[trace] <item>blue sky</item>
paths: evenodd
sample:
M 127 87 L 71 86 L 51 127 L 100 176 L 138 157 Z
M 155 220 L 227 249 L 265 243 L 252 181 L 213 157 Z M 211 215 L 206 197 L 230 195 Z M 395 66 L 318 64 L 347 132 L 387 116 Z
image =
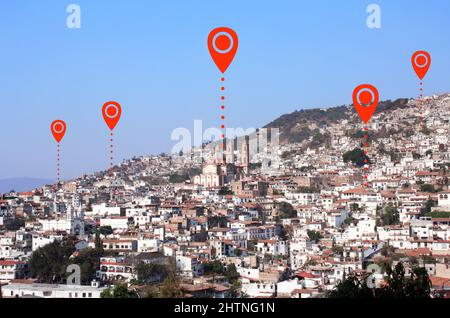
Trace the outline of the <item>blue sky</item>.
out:
M 450 46 L 448 39 L 450 2 L 446 0 L 425 1 L 356 1 L 229 1 L 173 0 L 169 1 L 81 0 L 15 0 L 2 3 L 0 9 L 0 73 L 2 148 L 0 159 L 0 178 L 29 176 L 55 178 L 56 145 L 49 131 L 50 122 L 58 117 L 67 121 L 68 129 L 62 144 L 62 177 L 69 178 L 107 168 L 108 131 L 100 112 L 102 104 L 110 99 L 120 102 L 123 109 L 122 118 L 115 130 L 116 162 L 137 155 L 169 151 L 175 142 L 170 140 L 171 131 L 178 126 L 193 130 L 194 119 L 202 119 L 204 128 L 219 125 L 218 91 L 220 74 L 209 55 L 206 43 L 208 32 L 219 25 L 233 28 L 239 36 L 239 47 L 235 60 L 226 73 L 226 125 L 234 127 L 260 127 L 281 115 L 298 109 L 350 104 L 353 87 L 366 81 L 377 86 L 382 99 L 417 96 L 418 81 L 411 68 L 410 57 L 415 50 L 424 49 L 431 53 L 433 62 L 425 81 L 425 94 L 449 92 Z M 378 30 L 366 28 L 366 7 L 371 3 L 379 4 L 382 11 L 382 28 Z M 66 24 L 66 8 L 71 2 L 81 6 L 81 29 L 67 29 Z

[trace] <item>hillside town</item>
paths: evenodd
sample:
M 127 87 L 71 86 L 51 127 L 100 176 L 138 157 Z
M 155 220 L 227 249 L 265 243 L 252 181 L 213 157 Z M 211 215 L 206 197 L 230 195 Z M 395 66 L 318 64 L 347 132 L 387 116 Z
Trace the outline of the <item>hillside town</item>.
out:
M 378 284 L 383 284 L 384 273 L 402 263 L 407 277 L 418 267 L 425 269 L 431 282 L 430 297 L 450 297 L 450 147 L 450 94 L 424 97 L 424 117 L 422 125 L 418 115 L 418 100 L 410 99 L 405 105 L 376 113 L 365 129 L 350 106 L 346 108 L 345 119 L 334 122 L 318 121 L 307 123 L 311 135 L 298 142 L 271 142 L 255 147 L 253 135 L 227 140 L 222 152 L 217 144 L 210 144 L 204 152 L 194 147 L 190 153 L 150 155 L 126 160 L 112 169 L 24 192 L 12 192 L 0 194 L 0 277 L 2 297 L 87 298 L 112 297 L 119 293 L 132 294 L 138 297 L 180 297 L 323 298 L 348 276 L 369 277 Z

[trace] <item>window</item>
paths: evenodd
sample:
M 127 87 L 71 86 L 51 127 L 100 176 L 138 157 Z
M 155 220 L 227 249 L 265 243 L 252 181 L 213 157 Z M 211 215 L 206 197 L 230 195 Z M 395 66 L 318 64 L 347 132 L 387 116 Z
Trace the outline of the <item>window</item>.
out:
M 82 297 L 85 298 L 86 298 L 86 293 L 82 293 Z
M 91 298 L 92 298 L 92 293 L 88 293 L 88 297 Z

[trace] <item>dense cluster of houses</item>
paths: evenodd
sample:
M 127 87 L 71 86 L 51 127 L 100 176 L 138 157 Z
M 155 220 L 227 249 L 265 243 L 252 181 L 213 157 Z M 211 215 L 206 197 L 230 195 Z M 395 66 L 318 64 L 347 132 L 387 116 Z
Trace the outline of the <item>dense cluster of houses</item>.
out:
M 170 155 L 147 156 L 127 160 L 113 169 L 113 174 L 99 173 L 21 193 L 11 192 L 0 195 L 0 276 L 3 297 L 48 297 L 93 298 L 99 296 L 106 282 L 123 281 L 130 283 L 137 277 L 135 265 L 129 262 L 130 256 L 148 263 L 160 263 L 171 257 L 182 279 L 182 289 L 190 296 L 228 297 L 232 286 L 226 281 L 205 273 L 205 264 L 218 260 L 226 267 L 234 264 L 239 275 L 239 294 L 251 297 L 284 297 L 299 298 L 322 297 L 348 274 L 364 275 L 367 265 L 388 258 L 403 262 L 407 268 L 421 266 L 427 269 L 435 291 L 450 294 L 450 192 L 448 184 L 450 164 L 450 152 L 448 140 L 450 133 L 450 95 L 428 97 L 426 101 L 425 122 L 428 131 L 412 124 L 418 121 L 413 99 L 408 108 L 375 115 L 369 126 L 369 131 L 394 129 L 397 133 L 372 140 L 366 150 L 371 159 L 364 179 L 364 169 L 342 160 L 343 153 L 358 146 L 361 140 L 345 133 L 349 129 L 358 129 L 358 123 L 347 121 L 320 128 L 333 136 L 331 143 L 314 149 L 309 148 L 287 158 L 280 155 L 303 147 L 305 143 L 277 145 L 277 149 L 257 158 L 264 163 L 253 165 L 247 140 L 242 146 L 243 158 L 237 165 L 228 154 L 215 160 L 201 163 L 201 172 L 182 181 L 171 182 L 171 176 L 194 166 L 191 155 Z M 69 235 L 76 237 L 76 252 L 96 245 L 93 228 L 110 229 L 100 235 L 102 247 L 110 256 L 101 258 L 96 279 L 91 285 L 47 285 L 31 280 L 26 263 L 34 251 L 56 240 L 63 240 Z M 414 131 L 401 135 L 400 129 Z

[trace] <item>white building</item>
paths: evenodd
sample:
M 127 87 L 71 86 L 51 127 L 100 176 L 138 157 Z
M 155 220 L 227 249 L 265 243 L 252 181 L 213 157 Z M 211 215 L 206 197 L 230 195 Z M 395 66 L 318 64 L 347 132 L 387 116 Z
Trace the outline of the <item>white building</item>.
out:
M 157 251 L 161 245 L 161 240 L 156 236 L 154 237 L 142 237 L 138 239 L 137 247 L 137 251 L 140 252 L 148 252 Z
M 251 298 L 262 297 L 271 297 L 275 295 L 276 291 L 276 284 L 272 283 L 263 283 L 243 282 L 242 285 L 242 292 L 247 295 Z
M 33 252 L 39 248 L 51 243 L 55 241 L 56 240 L 62 241 L 63 238 L 62 235 L 52 234 L 45 235 L 35 234 L 32 238 L 32 250 Z
M 106 203 L 103 203 L 99 205 L 92 205 L 92 214 L 95 215 L 99 216 L 110 215 L 108 216 L 115 215 L 120 216 L 121 214 L 121 208 L 119 207 L 112 207 L 106 206 Z
M 438 207 L 446 209 L 450 211 L 450 191 L 445 192 L 439 193 L 438 198 Z
M 128 228 L 128 218 L 126 217 L 117 216 L 114 216 L 106 218 L 101 218 L 100 221 L 100 226 L 110 226 L 113 230 L 117 230 L 118 229 L 123 230 Z
M 122 257 L 102 257 L 100 260 L 100 267 L 96 274 L 96 278 L 103 280 L 119 280 L 126 279 L 128 282 L 132 279 L 136 278 L 133 267 L 129 264 L 125 263 L 125 259 Z
M 84 235 L 84 212 L 80 205 L 76 210 L 71 206 L 73 205 L 69 205 L 66 212 L 66 218 L 39 219 L 39 223 L 42 225 L 42 229 L 44 232 L 49 231 L 65 231 L 68 233 L 76 235 Z
M 14 298 L 27 297 L 56 298 L 100 298 L 100 294 L 106 287 L 100 287 L 96 284 L 91 284 L 94 286 L 70 285 L 54 285 L 50 284 L 26 283 L 12 283 L 8 285 L 2 286 L 2 296 L 6 298 L 7 297 Z
M 24 277 L 25 275 L 26 267 L 26 263 L 21 261 L 7 260 L 0 260 L 0 282 L 3 281 L 8 281 L 16 279 L 20 279 Z
M 192 255 L 177 255 L 176 258 L 176 266 L 178 270 L 180 270 L 182 275 L 188 277 L 192 278 L 200 275 L 201 265 L 201 263 L 199 262 L 197 257 Z
M 287 241 L 282 241 L 274 239 L 270 239 L 272 240 L 261 240 L 257 242 L 257 251 L 263 255 L 268 254 L 275 256 L 287 256 L 289 253 L 289 245 Z

